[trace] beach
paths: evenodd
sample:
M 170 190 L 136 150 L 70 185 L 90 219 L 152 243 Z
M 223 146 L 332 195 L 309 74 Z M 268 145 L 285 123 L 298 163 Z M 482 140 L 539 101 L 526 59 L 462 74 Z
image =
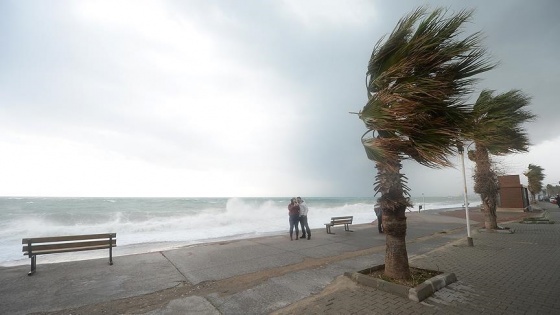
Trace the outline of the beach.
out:
M 326 234 L 324 228 L 313 229 L 311 240 L 290 241 L 287 233 L 276 235 L 187 246 L 170 250 L 117 257 L 113 266 L 108 266 L 106 258 L 45 264 L 38 259 L 37 274 L 27 277 L 28 265 L 1 268 L 0 279 L 2 283 L 0 309 L 1 313 L 18 314 L 34 313 L 49 314 L 184 314 L 186 309 L 192 313 L 223 314 L 263 314 L 275 312 L 302 302 L 307 298 L 316 297 L 349 284 L 337 279 L 347 271 L 362 269 L 373 264 L 383 263 L 385 244 L 384 235 L 377 233 L 375 224 L 368 223 L 352 225 L 353 232 L 345 232 L 342 227 L 333 227 L 334 235 Z M 430 213 L 426 212 L 407 213 L 408 220 L 407 243 L 409 258 L 421 257 L 438 248 L 466 238 L 465 219 L 459 217 L 460 210 Z M 504 217 L 517 219 L 538 213 L 508 212 Z M 474 230 L 481 222 L 471 220 Z

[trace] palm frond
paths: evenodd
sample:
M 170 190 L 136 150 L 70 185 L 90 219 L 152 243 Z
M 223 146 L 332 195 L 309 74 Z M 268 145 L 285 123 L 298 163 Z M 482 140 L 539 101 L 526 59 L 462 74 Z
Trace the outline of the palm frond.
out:
M 513 90 L 494 96 L 494 91 L 490 90 L 483 90 L 473 107 L 472 123 L 470 132 L 470 138 L 483 145 L 487 148 L 490 154 L 497 155 L 504 155 L 519 152 L 526 152 L 530 143 L 526 132 L 522 125 L 527 122 L 533 121 L 537 117 L 525 108 L 530 104 L 530 97 L 517 90 Z
M 441 8 L 435 10 L 428 14 L 425 8 L 419 8 L 400 20 L 391 34 L 377 42 L 373 50 L 367 69 L 366 82 L 368 101 L 360 113 L 360 117 L 368 129 L 378 131 L 378 137 L 375 144 L 378 159 L 384 158 L 380 152 L 384 150 L 390 154 L 413 159 L 421 164 L 431 167 L 439 167 L 452 165 L 448 158 L 456 149 L 455 144 L 463 125 L 469 114 L 469 107 L 464 104 L 464 96 L 472 90 L 475 75 L 492 69 L 495 65 L 485 58 L 485 51 L 480 47 L 481 37 L 479 32 L 459 40 L 462 25 L 471 18 L 472 11 L 464 10 L 450 17 L 445 16 L 447 11 Z

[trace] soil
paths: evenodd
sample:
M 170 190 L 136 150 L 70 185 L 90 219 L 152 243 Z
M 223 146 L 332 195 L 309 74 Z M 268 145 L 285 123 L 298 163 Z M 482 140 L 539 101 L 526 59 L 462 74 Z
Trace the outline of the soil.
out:
M 404 279 L 394 279 L 389 277 L 384 274 L 384 269 L 373 270 L 368 272 L 366 275 L 384 280 L 390 282 L 409 287 L 409 288 L 413 288 L 417 286 L 427 280 L 442 273 L 443 272 L 437 271 L 424 269 L 412 267 L 410 267 L 411 279 L 408 280 Z

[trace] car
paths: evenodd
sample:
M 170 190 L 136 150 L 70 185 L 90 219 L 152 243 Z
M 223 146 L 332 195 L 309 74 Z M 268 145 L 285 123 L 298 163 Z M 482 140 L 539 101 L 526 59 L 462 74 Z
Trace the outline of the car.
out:
M 550 197 L 550 202 L 554 204 L 558 203 L 557 202 L 555 198 L 556 197 Z

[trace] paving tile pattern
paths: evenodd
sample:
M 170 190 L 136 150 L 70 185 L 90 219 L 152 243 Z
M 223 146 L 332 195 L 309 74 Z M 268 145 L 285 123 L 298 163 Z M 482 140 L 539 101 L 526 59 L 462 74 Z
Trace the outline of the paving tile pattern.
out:
M 312 303 L 302 303 L 301 307 L 290 310 L 290 313 L 301 314 L 560 314 L 560 209 L 553 204 L 546 207 L 550 220 L 556 220 L 557 224 L 522 224 L 515 222 L 505 225 L 516 229 L 514 234 L 490 233 L 473 233 L 474 247 L 467 246 L 466 238 L 435 250 L 427 254 L 412 258 L 410 262 L 412 266 L 452 272 L 457 275 L 458 281 L 437 292 L 431 297 L 419 303 L 381 291 L 361 285 L 336 291 L 318 298 Z

